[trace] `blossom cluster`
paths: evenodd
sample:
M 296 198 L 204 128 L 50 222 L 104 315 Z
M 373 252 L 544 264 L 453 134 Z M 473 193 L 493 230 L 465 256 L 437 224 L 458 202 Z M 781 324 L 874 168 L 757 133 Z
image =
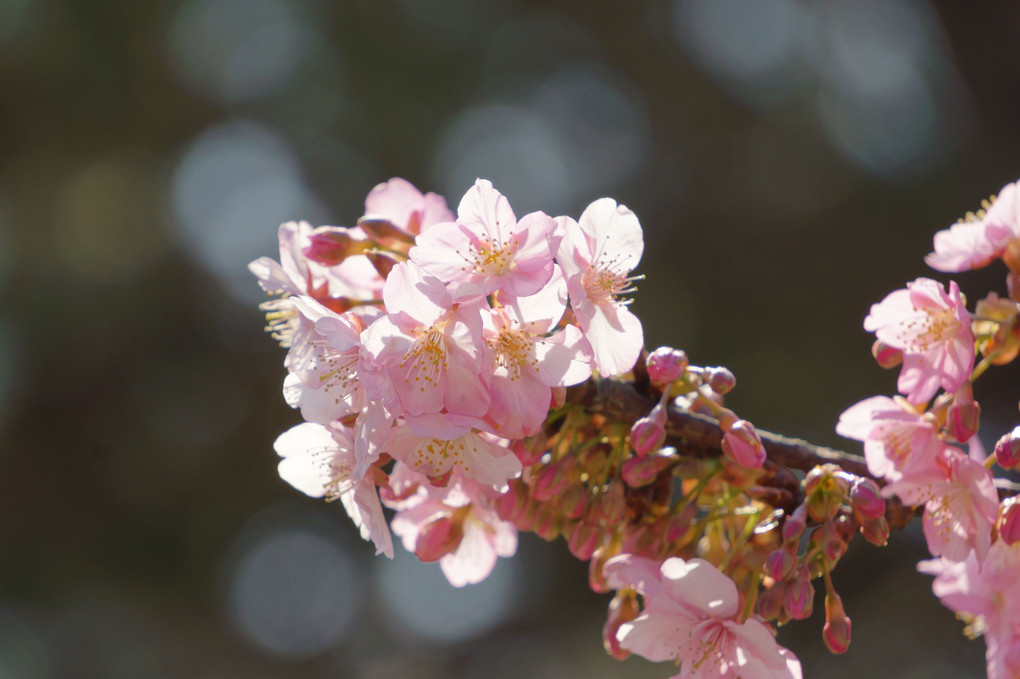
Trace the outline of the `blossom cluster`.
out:
M 986 455 L 978 435 L 980 407 L 974 396 L 973 382 L 989 367 L 1013 361 L 1020 347 L 1020 202 L 1016 183 L 1007 185 L 980 210 L 934 236 L 934 250 L 925 261 L 942 272 L 959 272 L 985 266 L 1000 258 L 1008 267 L 1006 299 L 992 291 L 969 312 L 957 283 L 950 281 L 948 290 L 936 280 L 921 277 L 872 306 L 863 326 L 877 335 L 873 353 L 882 367 L 900 367 L 897 396 L 873 396 L 849 408 L 840 418 L 837 433 L 862 441 L 869 473 L 885 481 L 883 496 L 897 496 L 907 505 L 923 505 L 923 529 L 929 550 L 936 559 L 920 563 L 919 570 L 935 575 L 934 591 L 946 606 L 971 622 L 970 632 L 985 635 L 989 678 L 1020 677 L 1020 550 L 1016 500 L 1001 501 L 990 469 L 997 463 L 1004 469 L 1015 469 L 1020 461 L 1020 426 L 1000 439 L 992 455 Z
M 307 495 L 339 501 L 377 553 L 393 555 L 393 535 L 422 561 L 437 561 L 450 583 L 461 587 L 487 578 L 498 558 L 515 554 L 519 530 L 531 530 L 548 540 L 562 535 L 573 555 L 589 561 L 593 590 L 616 590 L 606 626 L 605 648 L 618 659 L 635 652 L 649 659 L 679 661 L 681 677 L 741 676 L 746 679 L 800 677 L 799 661 L 775 642 L 773 623 L 806 616 L 811 580 L 834 567 L 862 518 L 853 494 L 863 480 L 828 469 L 815 475 L 802 498 L 795 477 L 767 464 L 764 444 L 753 426 L 722 405 L 736 378 L 725 368 L 692 366 L 683 352 L 665 346 L 645 356 L 641 321 L 627 308 L 643 249 L 643 232 L 635 214 L 609 197 L 594 201 L 576 218 L 533 212 L 518 219 L 505 196 L 481 178 L 466 192 L 454 214 L 442 198 L 395 178 L 372 189 L 356 227 L 340 227 L 288 222 L 279 229 L 280 260 L 261 257 L 248 267 L 273 299 L 263 304 L 270 334 L 286 348 L 284 397 L 306 420 L 277 439 L 280 477 Z M 721 432 L 722 460 L 683 456 L 669 444 L 669 413 L 680 410 L 712 417 Z M 614 380 L 640 381 L 651 398 L 646 411 L 618 421 L 571 399 Z M 825 507 L 815 522 L 826 535 L 799 554 L 799 536 L 781 536 L 779 496 L 790 510 Z M 757 595 L 763 579 L 792 603 L 764 608 Z M 868 539 L 882 544 L 889 530 L 878 527 Z M 848 643 L 848 618 L 845 635 L 831 634 L 836 647 Z M 783 563 L 762 576 L 775 551 Z

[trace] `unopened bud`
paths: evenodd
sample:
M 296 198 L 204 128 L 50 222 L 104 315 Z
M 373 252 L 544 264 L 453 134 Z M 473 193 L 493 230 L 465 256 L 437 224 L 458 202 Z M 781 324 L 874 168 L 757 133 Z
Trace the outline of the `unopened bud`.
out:
M 567 542 L 569 551 L 577 558 L 583 561 L 591 558 L 598 544 L 601 535 L 601 531 L 598 527 L 579 520 L 571 529 Z
M 589 586 L 592 591 L 596 593 L 606 593 L 610 588 L 605 580 L 604 567 L 609 558 L 615 555 L 615 550 L 612 552 L 604 545 L 596 549 L 589 562 Z
M 603 518 L 611 524 L 615 523 L 623 519 L 626 508 L 625 488 L 623 483 L 618 479 L 614 479 L 608 486 L 606 493 L 602 496 L 600 504 L 600 510 Z
M 650 455 L 646 457 L 632 457 L 624 462 L 621 469 L 621 475 L 626 484 L 634 489 L 646 486 L 654 481 L 662 470 L 666 469 L 672 462 L 671 456 L 659 455 Z
M 341 263 L 347 257 L 352 246 L 353 240 L 346 229 L 341 227 L 319 227 L 309 237 L 309 245 L 303 249 L 302 253 L 309 259 L 327 266 L 333 266 Z
M 773 620 L 779 617 L 783 611 L 785 596 L 786 582 L 776 582 L 770 587 L 761 592 L 757 599 L 756 606 L 757 614 L 766 620 Z
M 550 504 L 545 504 L 536 514 L 533 530 L 537 535 L 547 541 L 551 541 L 557 538 L 560 534 L 562 524 L 562 520 L 555 508 Z
M 646 362 L 646 366 L 650 380 L 655 384 L 661 387 L 681 378 L 688 365 L 687 355 L 683 351 L 669 347 L 659 347 L 648 355 Z
M 849 497 L 855 511 L 863 517 L 872 519 L 884 516 L 886 508 L 885 501 L 878 486 L 873 480 L 861 477 L 857 479 L 850 488 Z
M 811 616 L 813 610 L 814 590 L 808 568 L 802 565 L 796 571 L 794 576 L 788 581 L 785 591 L 785 607 L 791 618 L 796 620 L 805 619 Z
M 801 504 L 787 517 L 782 526 L 782 537 L 785 542 L 799 541 L 806 528 L 807 516 L 807 505 Z
M 766 458 L 766 451 L 753 425 L 745 420 L 738 420 L 730 426 L 723 436 L 722 445 L 723 452 L 727 457 L 741 466 L 753 469 L 761 468 Z
M 995 446 L 994 451 L 998 464 L 1003 468 L 1008 470 L 1016 468 L 1020 463 L 1020 425 L 1013 430 L 999 439 Z
M 586 492 L 583 486 L 575 483 L 567 486 L 560 496 L 558 502 L 562 515 L 569 519 L 577 519 L 583 515 L 586 503 Z
M 520 479 L 514 479 L 509 482 L 508 489 L 496 500 L 496 510 L 498 515 L 502 520 L 516 523 L 518 519 L 526 509 L 529 497 L 529 491 L 527 485 Z
M 779 581 L 786 580 L 797 566 L 798 560 L 796 552 L 788 548 L 784 547 L 775 550 L 769 553 L 765 563 L 763 573 L 775 580 Z
M 884 546 L 888 541 L 890 533 L 890 527 L 884 515 L 879 517 L 866 519 L 862 522 L 859 530 L 861 535 L 869 542 L 877 546 Z
M 666 433 L 664 428 L 665 420 L 665 410 L 657 406 L 648 417 L 639 418 L 633 425 L 630 431 L 630 439 L 631 445 L 637 455 L 642 458 L 659 449 L 665 441 Z M 661 417 L 656 414 L 656 408 L 662 413 Z
M 463 522 L 450 516 L 444 516 L 427 523 L 420 528 L 415 545 L 415 554 L 422 562 L 431 562 L 436 561 L 457 549 L 464 535 Z
M 568 474 L 563 464 L 557 463 L 549 463 L 538 475 L 533 485 L 532 493 L 534 498 L 540 502 L 544 502 L 559 494 L 565 487 L 568 481 Z
M 1020 539 L 1020 498 L 1014 496 L 1003 501 L 1000 506 L 999 514 L 996 526 L 998 531 L 999 537 L 1008 544 L 1013 544 Z
M 891 369 L 901 364 L 903 359 L 903 351 L 889 346 L 881 340 L 876 340 L 873 344 L 872 349 L 872 353 L 879 366 L 886 369 Z
M 956 441 L 963 443 L 967 441 L 978 431 L 980 418 L 980 406 L 973 398 L 972 386 L 965 382 L 957 392 L 953 404 L 949 407 L 947 415 L 949 429 L 951 434 Z
M 690 530 L 691 524 L 697 513 L 697 506 L 695 502 L 690 502 L 685 505 L 674 515 L 669 520 L 667 525 L 665 537 L 668 542 L 675 542 L 681 539 Z
M 823 639 L 830 652 L 837 654 L 843 653 L 848 649 L 851 639 L 851 621 L 845 612 L 839 595 L 834 592 L 828 592 L 825 597 L 825 623 L 823 627 Z
M 637 594 L 631 590 L 619 590 L 610 603 L 606 622 L 603 629 L 603 641 L 606 652 L 617 660 L 626 660 L 632 652 L 621 647 L 617 637 L 617 632 L 623 624 L 633 621 L 640 613 L 640 607 L 637 601 Z
M 722 395 L 729 393 L 736 386 L 736 379 L 733 373 L 726 367 L 715 367 L 707 368 L 706 382 L 715 393 Z

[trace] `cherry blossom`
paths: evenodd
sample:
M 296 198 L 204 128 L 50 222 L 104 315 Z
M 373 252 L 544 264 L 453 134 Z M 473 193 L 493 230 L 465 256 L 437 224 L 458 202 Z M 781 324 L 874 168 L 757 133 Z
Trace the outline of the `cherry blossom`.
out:
M 970 375 L 974 361 L 974 339 L 970 327 L 970 319 L 956 282 L 951 282 L 948 294 L 940 283 L 930 279 L 920 278 L 907 284 L 907 288 L 892 292 L 880 303 L 873 305 L 864 322 L 865 329 L 876 333 L 877 338 L 889 346 L 904 351 L 903 363 L 898 382 L 898 389 L 914 404 L 922 403 L 933 397 L 940 386 L 948 392 L 954 392 Z
M 620 626 L 616 635 L 621 647 L 655 662 L 671 660 L 680 662 L 679 679 L 708 679 L 718 677 L 731 677 L 745 679 L 775 679 L 801 676 L 800 664 L 792 654 L 778 645 L 769 629 L 753 617 L 739 623 L 739 598 L 735 584 L 709 562 L 697 558 L 686 561 L 675 556 L 660 562 L 630 555 L 621 555 L 608 560 L 604 569 L 608 584 L 615 589 L 634 589 L 644 596 L 644 610 L 637 618 Z
M 566 276 L 571 305 L 578 323 L 593 347 L 595 366 L 603 376 L 616 375 L 631 370 L 644 344 L 643 332 L 640 320 L 626 308 L 629 301 L 619 298 L 635 291 L 630 273 L 637 265 L 643 253 L 643 236 L 640 224 L 633 212 L 610 198 L 603 198 L 589 204 L 577 222 L 568 217 L 558 218 L 563 225 L 564 235 L 556 258 Z
M 312 497 L 324 497 L 329 500 L 340 500 L 348 514 L 358 528 L 363 538 L 374 542 L 377 552 L 393 557 L 392 538 L 384 516 L 375 484 L 370 475 L 359 476 L 355 473 L 357 465 L 354 441 L 349 430 L 338 424 L 327 426 L 311 423 L 303 423 L 292 428 L 278 437 L 274 445 L 277 452 L 283 459 L 279 462 L 279 473 L 281 478 L 298 490 Z
M 418 415 L 443 411 L 453 414 L 484 416 L 489 406 L 489 396 L 480 378 L 481 308 L 479 304 L 463 304 L 454 309 L 452 300 L 442 283 L 411 262 L 403 262 L 394 267 L 387 278 L 383 293 L 387 315 L 373 322 L 362 334 L 363 351 L 359 373 L 370 399 L 383 399 L 388 409 L 396 415 Z
M 455 216 L 449 209 L 445 198 L 437 194 L 430 192 L 423 195 L 413 184 L 403 178 L 392 178 L 386 182 L 377 185 L 368 194 L 365 201 L 365 216 L 370 219 L 377 218 L 384 219 L 412 235 L 416 235 L 438 223 L 453 221 Z
M 556 231 L 556 221 L 542 212 L 530 213 L 518 221 L 505 197 L 496 190 L 489 181 L 479 179 L 463 198 L 458 208 L 458 220 L 438 224 L 421 234 L 409 254 L 409 259 L 449 285 L 455 301 L 488 294 L 500 288 L 514 296 L 528 296 L 539 292 L 549 281 L 555 266 L 553 262 L 561 236 Z
M 442 571 L 452 586 L 459 587 L 480 582 L 492 572 L 498 557 L 511 557 L 516 553 L 518 532 L 513 523 L 500 519 L 495 509 L 499 493 L 488 487 L 456 474 L 444 488 L 431 485 L 424 476 L 411 471 L 406 465 L 398 464 L 390 477 L 391 485 L 401 496 L 408 493 L 407 486 L 416 486 L 415 490 L 403 499 L 388 501 L 386 505 L 398 511 L 391 522 L 393 532 L 400 537 L 405 548 L 426 561 L 438 561 Z
M 535 295 L 513 299 L 511 303 L 493 308 L 483 315 L 483 339 L 485 343 L 485 378 L 492 401 L 487 417 L 497 434 L 510 438 L 523 438 L 537 433 L 548 412 L 554 387 L 564 387 L 579 383 L 591 376 L 591 348 L 577 327 L 569 324 L 557 332 L 548 334 L 558 323 L 566 308 L 566 286 L 561 274 L 556 272 L 546 287 Z
M 1002 255 L 1010 242 L 1020 238 L 1020 200 L 1017 183 L 1012 183 L 1005 186 L 993 200 L 977 213 L 969 213 L 966 220 L 937 233 L 934 238 L 934 251 L 925 258 L 931 268 L 946 272 L 957 272 L 983 267 Z
M 933 418 L 924 414 L 902 397 L 875 396 L 861 401 L 842 413 L 836 428 L 837 434 L 864 442 L 864 452 L 869 472 L 877 477 L 893 481 L 901 479 L 905 475 L 915 475 L 918 470 L 929 469 L 936 464 L 936 459 L 945 444 L 941 441 Z

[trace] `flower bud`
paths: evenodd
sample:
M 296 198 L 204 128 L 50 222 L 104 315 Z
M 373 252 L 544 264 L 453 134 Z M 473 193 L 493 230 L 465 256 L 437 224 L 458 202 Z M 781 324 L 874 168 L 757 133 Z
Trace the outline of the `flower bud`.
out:
M 1020 539 L 1020 497 L 1012 497 L 1003 501 L 1000 506 L 999 514 L 996 526 L 998 532 L 999 538 L 1009 544 L 1013 544 Z
M 668 542 L 677 542 L 687 534 L 697 513 L 697 506 L 695 502 L 689 502 L 670 518 L 666 530 L 665 537 Z
M 423 525 L 419 531 L 415 545 L 415 554 L 422 562 L 431 562 L 436 561 L 457 549 L 464 535 L 463 522 L 451 516 L 443 516 Z
M 624 462 L 621 469 L 621 475 L 626 484 L 634 489 L 646 486 L 654 481 L 662 470 L 666 469 L 672 462 L 671 456 L 659 455 L 651 455 L 647 457 L 632 457 Z
M 823 627 L 823 639 L 830 652 L 837 654 L 843 653 L 848 649 L 851 639 L 851 621 L 845 612 L 839 595 L 834 592 L 828 592 L 825 597 L 825 623 Z
M 649 377 L 653 384 L 661 387 L 681 378 L 688 365 L 687 355 L 683 351 L 669 347 L 659 347 L 647 356 L 646 365 Z
M 626 502 L 624 484 L 618 479 L 614 479 L 608 486 L 606 493 L 601 497 L 600 508 L 602 517 L 611 524 L 615 523 L 623 519 L 626 508 Z
M 888 541 L 890 533 L 890 528 L 888 523 L 884 516 L 874 518 L 867 518 L 862 522 L 859 530 L 861 535 L 869 542 L 877 546 L 884 546 Z
M 973 398 L 972 386 L 968 383 L 964 383 L 955 395 L 954 403 L 948 409 L 947 417 L 950 433 L 956 441 L 963 443 L 967 441 L 978 431 L 980 416 L 980 406 Z
M 567 486 L 558 499 L 561 514 L 566 518 L 571 519 L 575 519 L 579 518 L 583 515 L 586 503 L 586 493 L 583 486 L 575 483 Z
M 878 486 L 873 480 L 861 477 L 855 480 L 850 489 L 849 495 L 851 503 L 855 511 L 865 518 L 875 519 L 884 516 L 886 508 L 885 501 Z
M 706 380 L 710 388 L 717 394 L 724 395 L 732 391 L 736 384 L 736 379 L 733 373 L 729 369 L 720 366 L 718 367 L 712 367 L 707 369 Z
M 891 347 L 880 340 L 876 340 L 873 344 L 872 349 L 872 353 L 879 366 L 885 369 L 891 369 L 901 364 L 903 359 L 903 354 L 902 350 Z
M 666 433 L 664 428 L 665 410 L 656 405 L 650 416 L 639 418 L 633 425 L 630 431 L 630 439 L 631 445 L 638 457 L 642 458 L 659 449 L 665 441 Z M 661 411 L 663 417 L 656 417 L 655 409 Z
M 599 542 L 601 535 L 601 530 L 597 527 L 583 521 L 578 521 L 572 527 L 567 540 L 568 548 L 572 555 L 581 560 L 587 560 L 591 558 Z
M 303 249 L 302 253 L 309 259 L 326 266 L 333 266 L 341 263 L 350 253 L 354 242 L 347 230 L 339 227 L 323 227 L 314 231 L 309 237 L 309 245 Z
M 1020 425 L 1009 433 L 1000 438 L 995 445 L 994 452 L 997 461 L 1000 466 L 1008 470 L 1016 468 L 1020 463 Z
M 776 582 L 770 587 L 759 594 L 756 604 L 756 610 L 758 615 L 766 620 L 773 620 L 777 618 L 781 615 L 785 598 L 786 582 Z
M 610 603 L 606 622 L 603 628 L 603 641 L 606 652 L 617 660 L 626 660 L 631 654 L 630 650 L 622 649 L 617 638 L 617 632 L 622 625 L 636 619 L 640 613 L 640 607 L 637 601 L 637 594 L 631 590 L 619 590 Z
M 793 577 L 787 582 L 784 605 L 791 618 L 796 620 L 805 619 L 811 616 L 813 611 L 814 589 L 807 566 L 801 565 L 796 571 Z
M 766 458 L 766 451 L 753 425 L 745 420 L 738 420 L 730 426 L 723 436 L 722 445 L 723 452 L 727 457 L 741 466 L 753 469 L 761 468 Z
M 555 508 L 548 503 L 540 508 L 536 514 L 533 530 L 537 535 L 547 541 L 551 541 L 557 538 L 561 532 L 562 520 Z
M 609 558 L 615 555 L 615 550 L 612 552 L 604 545 L 597 548 L 593 554 L 589 562 L 589 586 L 592 591 L 596 593 L 606 593 L 610 588 L 605 580 L 604 567 Z
M 509 481 L 508 489 L 496 500 L 496 507 L 497 515 L 504 521 L 516 522 L 526 509 L 529 498 L 529 491 L 527 486 L 521 479 L 513 479 Z
M 548 464 L 538 475 L 534 482 L 532 492 L 533 496 L 537 501 L 544 502 L 561 493 L 569 480 L 565 465 L 559 462 Z
M 782 537 L 785 542 L 799 541 L 806 528 L 807 516 L 807 505 L 801 504 L 787 517 L 782 526 Z
M 769 553 L 765 563 L 763 573 L 775 580 L 779 581 L 786 580 L 797 566 L 798 560 L 796 552 L 797 551 L 784 547 L 776 550 Z

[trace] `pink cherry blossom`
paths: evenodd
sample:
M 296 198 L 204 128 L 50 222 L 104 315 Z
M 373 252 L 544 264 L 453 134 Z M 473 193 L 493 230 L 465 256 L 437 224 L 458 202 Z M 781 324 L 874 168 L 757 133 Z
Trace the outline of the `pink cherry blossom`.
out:
M 990 546 L 992 527 L 998 515 L 998 495 L 990 472 L 981 464 L 971 459 L 961 452 L 954 451 L 947 458 L 949 463 L 945 481 L 932 487 L 933 496 L 926 504 L 922 524 L 929 551 L 935 556 L 942 556 L 955 561 L 963 560 L 972 549 L 982 559 Z
M 640 320 L 626 308 L 630 300 L 620 300 L 620 296 L 634 292 L 630 273 L 637 265 L 643 253 L 643 236 L 640 224 L 633 212 L 609 198 L 603 198 L 589 204 L 577 222 L 568 217 L 558 218 L 563 225 L 564 235 L 556 258 L 566 276 L 571 305 L 579 326 L 593 347 L 595 366 L 604 377 L 620 374 L 632 369 L 644 344 L 643 332 Z
M 455 215 L 449 210 L 445 198 L 437 194 L 430 192 L 423 195 L 413 184 L 403 178 L 393 178 L 388 181 L 375 186 L 369 193 L 365 201 L 365 217 L 370 218 L 382 218 L 413 235 L 417 235 L 437 223 L 453 221 Z
M 445 487 L 436 487 L 404 465 L 398 464 L 391 476 L 391 484 L 404 494 L 402 486 L 417 485 L 416 490 L 404 499 L 386 503 L 397 512 L 391 523 L 393 532 L 398 535 L 407 551 L 417 554 L 425 560 L 438 560 L 441 569 L 452 586 L 459 587 L 480 582 L 492 572 L 498 557 L 511 557 L 516 553 L 518 530 L 512 523 L 500 519 L 495 509 L 499 493 L 488 487 L 456 474 Z M 422 557 L 422 542 L 437 527 L 444 532 L 445 543 L 441 555 L 434 553 Z
M 864 453 L 869 472 L 875 476 L 895 482 L 905 475 L 913 475 L 919 470 L 932 467 L 944 445 L 938 437 L 938 431 L 932 417 L 924 414 L 902 397 L 875 396 L 855 404 L 841 414 L 836 430 L 839 435 L 864 442 Z
M 352 312 L 337 314 L 307 296 L 294 296 L 290 299 L 299 315 L 300 323 L 285 363 L 291 374 L 285 382 L 284 389 L 286 401 L 293 407 L 300 407 L 303 417 L 309 421 L 324 424 L 361 409 L 365 404 L 365 392 L 357 373 L 361 346 L 360 333 L 366 328 L 363 317 Z
M 934 238 L 934 251 L 925 258 L 930 267 L 945 272 L 956 272 L 983 267 L 1002 255 L 1010 241 L 1020 238 L 1020 200 L 1017 183 L 1012 183 L 1005 186 L 993 201 L 976 214 L 969 214 L 967 220 L 954 225 L 947 230 L 939 231 Z
M 364 539 L 374 541 L 377 552 L 393 557 L 392 539 L 384 516 L 375 484 L 370 475 L 359 476 L 355 471 L 358 464 L 355 452 L 355 444 L 348 429 L 338 424 L 327 426 L 311 423 L 303 423 L 283 433 L 273 445 L 282 459 L 279 465 L 279 473 L 282 479 L 298 490 L 312 497 L 324 497 L 330 501 L 339 499 Z
M 537 434 L 549 410 L 553 388 L 574 385 L 591 376 L 591 348 L 576 326 L 568 325 L 549 336 L 566 309 L 566 286 L 561 274 L 557 271 L 547 286 L 533 296 L 516 298 L 506 305 L 501 304 L 483 314 L 485 378 L 492 401 L 486 418 L 493 426 L 496 434 L 514 439 Z
M 518 458 L 504 445 L 503 440 L 478 430 L 485 425 L 480 419 L 459 417 L 442 414 L 433 414 L 414 418 L 407 418 L 405 423 L 395 427 L 382 444 L 381 450 L 404 463 L 419 473 L 436 478 L 441 477 L 453 470 L 467 478 L 500 490 L 506 487 L 508 480 L 520 474 L 522 466 Z
M 982 559 L 972 551 L 965 560 L 955 561 L 945 558 L 923 561 L 917 565 L 919 571 L 936 576 L 931 589 L 946 607 L 968 620 L 973 630 L 984 634 L 987 645 L 986 659 L 989 679 L 1014 679 L 1020 666 L 1017 646 L 1020 642 L 1020 580 L 1016 575 L 1020 570 L 1020 543 L 1009 544 L 999 540 L 990 546 L 986 556 Z
M 603 568 L 609 587 L 635 589 L 644 596 L 644 610 L 640 616 L 620 626 L 616 635 L 621 647 L 655 662 L 671 660 L 680 662 L 679 679 L 708 679 L 718 677 L 749 679 L 777 679 L 801 676 L 800 665 L 792 653 L 778 645 L 767 626 L 753 618 L 738 622 L 740 602 L 735 584 L 710 563 L 697 558 L 686 561 L 675 556 L 660 562 L 630 555 L 620 555 L 609 560 Z
M 540 291 L 549 281 L 555 266 L 553 261 L 561 236 L 556 231 L 556 221 L 541 212 L 530 213 L 518 221 L 505 197 L 496 190 L 489 181 L 479 179 L 463 198 L 458 208 L 458 220 L 438 224 L 419 236 L 409 255 L 409 259 L 449 285 L 455 300 L 487 295 L 500 288 L 515 296 L 530 296 Z
M 880 303 L 873 305 L 864 323 L 865 330 L 876 332 L 877 338 L 889 346 L 904 351 L 903 363 L 898 382 L 898 388 L 913 404 L 927 402 L 936 392 L 940 386 L 948 392 L 954 392 L 970 375 L 974 362 L 974 339 L 970 327 L 970 316 L 966 309 L 957 284 L 951 281 L 948 294 L 940 283 L 930 279 L 919 278 L 903 289 L 892 292 Z
M 455 309 L 451 297 L 442 283 L 411 262 L 403 262 L 394 267 L 387 278 L 383 293 L 387 315 L 373 322 L 361 336 L 364 349 L 359 366 L 359 375 L 370 399 L 382 399 L 389 410 L 397 416 L 443 412 L 472 416 L 484 416 L 489 406 L 489 395 L 481 380 L 481 303 L 461 304 Z

